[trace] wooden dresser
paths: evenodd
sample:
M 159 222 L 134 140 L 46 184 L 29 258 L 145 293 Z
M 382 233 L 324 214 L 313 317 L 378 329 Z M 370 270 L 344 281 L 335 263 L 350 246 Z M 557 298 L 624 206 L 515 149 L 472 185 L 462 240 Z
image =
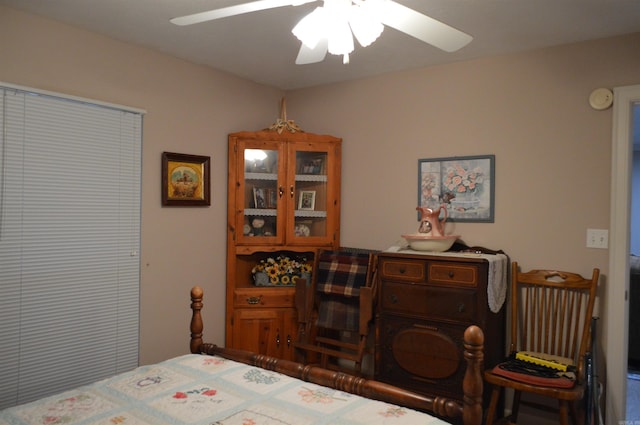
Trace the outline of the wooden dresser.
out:
M 432 396 L 445 396 L 462 400 L 462 379 L 465 371 L 463 353 L 463 333 L 471 323 L 480 326 L 485 333 L 485 368 L 502 361 L 505 355 L 505 305 L 496 313 L 491 312 L 487 300 L 489 266 L 488 255 L 470 256 L 429 255 L 382 252 L 378 259 L 378 297 L 376 323 L 375 379 Z

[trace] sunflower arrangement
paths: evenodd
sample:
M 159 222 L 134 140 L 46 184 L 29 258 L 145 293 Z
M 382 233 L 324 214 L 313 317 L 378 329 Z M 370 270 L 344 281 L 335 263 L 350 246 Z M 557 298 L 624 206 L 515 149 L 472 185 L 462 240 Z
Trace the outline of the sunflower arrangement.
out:
M 304 258 L 291 258 L 287 256 L 278 256 L 274 258 L 270 257 L 259 261 L 252 269 L 253 278 L 257 285 L 259 284 L 259 275 L 266 275 L 270 285 L 295 285 L 296 281 L 304 274 L 310 274 L 312 270 L 312 265 Z

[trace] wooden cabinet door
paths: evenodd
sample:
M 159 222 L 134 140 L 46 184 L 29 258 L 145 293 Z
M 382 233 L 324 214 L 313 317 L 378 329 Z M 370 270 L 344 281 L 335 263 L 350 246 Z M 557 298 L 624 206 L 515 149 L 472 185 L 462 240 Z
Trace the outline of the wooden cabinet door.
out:
M 285 240 L 285 228 L 286 210 L 290 209 L 290 200 L 286 193 L 286 145 L 279 141 L 273 140 L 234 139 L 233 143 L 230 147 L 234 160 L 230 161 L 229 167 L 229 202 L 230 222 L 235 234 L 235 245 L 282 245 Z
M 242 349 L 279 358 L 293 359 L 293 352 L 292 343 L 295 337 L 296 321 L 296 310 L 288 309 L 235 309 L 234 314 L 233 336 L 232 347 Z
M 340 198 L 339 188 L 340 172 L 340 145 L 335 143 L 316 141 L 288 143 L 287 160 L 287 188 L 291 208 L 287 209 L 287 243 L 292 245 L 321 246 L 332 245 L 338 236 L 337 234 Z
M 281 311 L 282 319 L 283 339 L 281 342 L 281 358 L 292 360 L 295 360 L 295 354 L 293 344 L 297 337 L 297 313 L 296 309 L 284 309 Z
M 465 371 L 463 354 L 463 333 L 467 326 L 442 322 L 421 320 L 413 318 L 390 315 L 383 315 L 377 318 L 380 333 L 383 337 L 379 350 L 379 380 L 434 396 L 444 396 L 462 399 L 461 384 Z

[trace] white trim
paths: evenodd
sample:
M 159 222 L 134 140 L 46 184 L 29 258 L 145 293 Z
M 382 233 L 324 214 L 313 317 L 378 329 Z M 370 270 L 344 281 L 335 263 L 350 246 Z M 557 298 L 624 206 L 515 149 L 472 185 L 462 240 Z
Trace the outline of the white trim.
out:
M 144 115 L 147 111 L 143 109 L 106 102 L 80 97 L 30 87 L 7 83 L 0 81 L 0 88 L 6 88 L 43 95 L 85 103 L 96 105 L 112 109 L 116 109 L 138 114 Z
M 633 142 L 630 131 L 632 124 L 632 105 L 640 100 L 640 85 L 614 88 L 612 143 L 610 229 L 609 275 L 606 281 L 606 329 L 604 333 L 606 340 L 605 356 L 606 360 L 606 424 L 620 424 L 626 416 L 628 324 L 628 313 L 629 263 L 631 176 Z

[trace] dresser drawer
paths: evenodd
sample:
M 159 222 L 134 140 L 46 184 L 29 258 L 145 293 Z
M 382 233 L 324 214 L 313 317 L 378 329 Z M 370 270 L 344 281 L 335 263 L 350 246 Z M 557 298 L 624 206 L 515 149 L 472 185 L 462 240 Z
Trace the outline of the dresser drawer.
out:
M 425 262 L 423 261 L 399 259 L 395 259 L 391 260 L 387 259 L 382 259 L 379 268 L 379 272 L 383 278 L 387 278 L 418 282 L 423 282 L 426 280 L 425 267 Z
M 384 281 L 381 290 L 381 308 L 383 313 L 393 313 L 465 323 L 473 323 L 477 315 L 477 291 L 468 289 L 434 286 L 429 286 L 422 284 L 416 284 L 389 282 Z
M 236 289 L 234 292 L 234 307 L 239 308 L 253 308 L 276 307 L 293 307 L 294 305 L 295 288 L 268 288 L 266 289 L 251 288 L 247 289 Z
M 478 283 L 478 266 L 459 263 L 431 262 L 428 267 L 428 280 L 430 283 L 441 284 L 455 284 L 465 286 L 470 286 L 475 287 Z

